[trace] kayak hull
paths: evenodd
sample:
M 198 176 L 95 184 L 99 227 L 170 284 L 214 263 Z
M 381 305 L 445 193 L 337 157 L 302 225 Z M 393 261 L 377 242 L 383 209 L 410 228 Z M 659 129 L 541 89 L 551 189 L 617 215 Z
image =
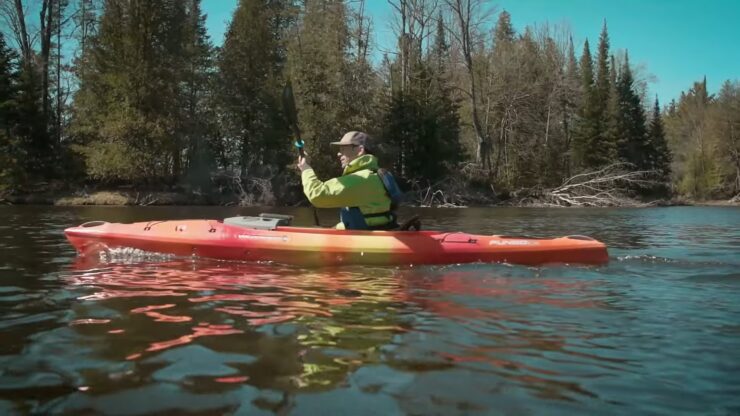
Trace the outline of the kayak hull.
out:
M 64 234 L 81 255 L 103 249 L 132 248 L 150 252 L 164 253 L 182 256 L 195 256 L 229 260 L 254 261 L 271 261 L 287 264 L 324 266 L 348 264 L 391 265 L 450 264 L 480 262 L 502 262 L 514 264 L 537 265 L 558 263 L 577 264 L 602 264 L 608 262 L 607 248 L 604 244 L 588 237 L 572 236 L 548 239 L 479 235 L 456 232 L 422 231 L 350 231 L 329 229 L 279 226 L 271 230 L 247 228 L 214 220 L 178 220 L 172 221 L 155 221 L 126 224 L 97 221 L 66 229 Z

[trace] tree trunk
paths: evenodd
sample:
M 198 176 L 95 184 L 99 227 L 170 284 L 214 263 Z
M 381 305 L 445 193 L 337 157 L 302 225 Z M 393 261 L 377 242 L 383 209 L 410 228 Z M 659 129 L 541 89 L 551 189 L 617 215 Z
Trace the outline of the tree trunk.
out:
M 472 111 L 472 119 L 477 141 L 476 162 L 485 168 L 491 169 L 490 156 L 491 150 L 490 141 L 481 124 L 478 105 L 476 79 L 472 61 L 471 18 L 473 6 L 473 0 L 448 0 L 448 4 L 454 12 L 457 18 L 458 28 L 459 32 L 458 36 L 470 84 L 470 89 L 468 95 Z
M 61 45 L 62 41 L 61 36 L 61 2 L 57 0 L 57 46 L 56 79 L 56 90 L 57 88 L 56 97 L 56 124 L 57 144 L 61 144 L 62 132 L 62 106 L 63 102 L 62 98 L 61 77 Z
M 42 86 L 42 110 L 44 122 L 48 125 L 49 113 L 49 71 L 50 57 L 53 14 L 52 9 L 53 0 L 43 0 L 42 7 L 40 14 L 41 31 L 42 41 L 41 39 Z
M 19 33 L 17 35 L 20 40 L 21 50 L 25 65 L 30 65 L 31 59 L 31 52 L 29 38 L 25 22 L 25 18 L 23 8 L 22 0 L 15 0 L 15 5 L 17 16 Z

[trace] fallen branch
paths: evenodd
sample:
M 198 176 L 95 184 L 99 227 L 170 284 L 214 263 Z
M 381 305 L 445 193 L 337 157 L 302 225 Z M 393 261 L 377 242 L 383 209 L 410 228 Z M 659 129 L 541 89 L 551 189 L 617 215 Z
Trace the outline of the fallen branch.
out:
M 568 178 L 558 187 L 551 189 L 532 188 L 519 191 L 516 194 L 524 195 L 518 199 L 518 205 L 538 205 L 558 207 L 603 207 L 626 206 L 647 206 L 631 197 L 635 190 L 641 188 L 645 189 L 660 184 L 654 179 L 656 172 L 652 171 L 630 171 L 629 169 L 632 165 L 625 163 L 616 163 L 594 171 L 581 173 Z

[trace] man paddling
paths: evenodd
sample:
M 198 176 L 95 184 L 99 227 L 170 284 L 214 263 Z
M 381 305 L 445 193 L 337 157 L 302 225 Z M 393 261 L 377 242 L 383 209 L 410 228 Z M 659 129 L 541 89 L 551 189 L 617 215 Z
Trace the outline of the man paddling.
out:
M 338 146 L 338 155 L 343 171 L 342 176 L 322 182 L 308 163 L 304 154 L 299 157 L 298 164 L 301 174 L 304 193 L 311 203 L 318 208 L 340 208 L 340 222 L 336 228 L 355 230 L 372 230 L 393 229 L 398 227 L 394 211 L 395 205 L 391 198 L 401 194 L 391 175 L 378 167 L 378 159 L 372 154 L 371 139 L 365 132 L 352 131 L 345 134 L 340 141 L 330 143 L 334 146 Z

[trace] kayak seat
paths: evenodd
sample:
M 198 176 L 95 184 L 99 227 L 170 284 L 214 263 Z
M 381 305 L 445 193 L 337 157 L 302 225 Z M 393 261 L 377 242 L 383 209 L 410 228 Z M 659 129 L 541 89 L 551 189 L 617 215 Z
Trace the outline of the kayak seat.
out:
M 246 228 L 262 230 L 274 230 L 279 226 L 285 226 L 290 225 L 291 216 L 290 219 L 282 218 L 274 218 L 260 215 L 259 217 L 248 216 L 230 217 L 223 220 L 224 224 L 232 225 Z

